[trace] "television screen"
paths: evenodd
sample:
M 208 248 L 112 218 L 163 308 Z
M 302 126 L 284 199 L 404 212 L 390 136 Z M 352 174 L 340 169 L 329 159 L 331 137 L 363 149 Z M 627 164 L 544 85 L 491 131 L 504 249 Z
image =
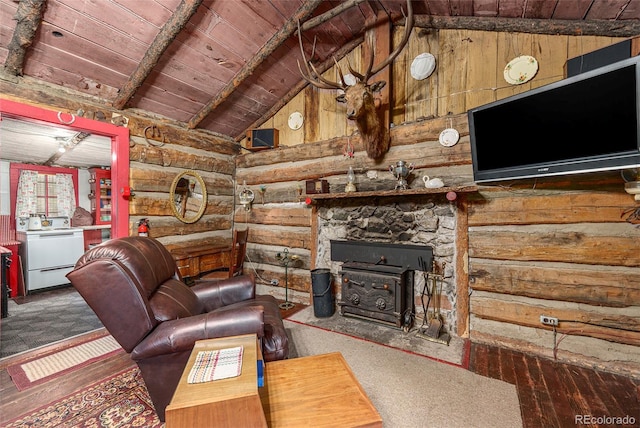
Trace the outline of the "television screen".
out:
M 520 178 L 526 178 L 636 167 L 640 166 L 639 103 L 640 57 L 625 60 L 548 85 L 469 110 L 468 114 L 474 175 L 475 182 L 484 182 Z

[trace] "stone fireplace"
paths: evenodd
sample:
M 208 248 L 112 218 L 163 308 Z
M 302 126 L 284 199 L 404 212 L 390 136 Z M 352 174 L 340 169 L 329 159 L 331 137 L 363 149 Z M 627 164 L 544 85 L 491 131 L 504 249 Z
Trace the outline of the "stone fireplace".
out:
M 444 266 L 440 305 L 440 310 L 447 332 L 456 336 L 456 300 L 455 253 L 456 205 L 446 200 L 445 195 L 414 195 L 410 196 L 392 196 L 376 198 L 353 198 L 329 200 L 323 200 L 317 209 L 318 232 L 317 259 L 315 264 L 319 267 L 327 267 L 331 270 L 337 302 L 343 300 L 341 288 L 338 283 L 344 263 L 340 261 L 331 261 L 331 241 L 364 241 L 374 243 L 397 244 L 431 247 L 436 266 Z M 411 270 L 413 287 L 412 292 L 415 312 L 417 316 L 414 326 L 420 326 L 423 315 L 423 293 L 425 285 L 425 272 L 418 270 Z

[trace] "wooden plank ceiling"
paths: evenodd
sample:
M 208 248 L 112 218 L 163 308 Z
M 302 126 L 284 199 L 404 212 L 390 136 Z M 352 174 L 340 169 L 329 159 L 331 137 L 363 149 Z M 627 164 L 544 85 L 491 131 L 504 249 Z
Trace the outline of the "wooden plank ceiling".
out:
M 0 0 L 0 61 L 5 65 L 4 73 L 28 76 L 94 96 L 117 108 L 143 110 L 180 122 L 191 128 L 202 128 L 239 139 L 251 128 L 259 125 L 303 87 L 296 63 L 300 57 L 295 30 L 297 19 L 311 27 L 307 21 L 345 3 L 357 3 L 328 21 L 302 32 L 309 47 L 317 39 L 315 61 L 320 65 L 346 45 L 358 39 L 380 10 L 401 22 L 405 0 L 348 1 L 294 0 L 47 0 Z M 640 0 L 412 0 L 417 26 L 440 28 L 471 28 L 492 30 L 621 36 L 639 35 Z M 32 35 L 20 27 L 30 25 L 37 29 Z M 38 16 L 40 3 L 44 11 Z

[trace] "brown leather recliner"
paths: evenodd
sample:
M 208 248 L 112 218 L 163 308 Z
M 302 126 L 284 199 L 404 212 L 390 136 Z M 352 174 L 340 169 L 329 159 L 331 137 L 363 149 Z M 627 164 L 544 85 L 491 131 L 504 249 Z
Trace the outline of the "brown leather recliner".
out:
M 138 365 L 160 420 L 164 421 L 165 409 L 172 397 L 196 340 L 256 333 L 261 342 L 263 355 L 266 361 L 288 358 L 289 344 L 277 303 L 273 296 L 255 296 L 255 278 L 244 275 L 220 281 L 199 281 L 197 285 L 190 287 L 183 283 L 174 260 L 168 250 L 154 238 L 136 236 L 113 239 L 91 249 L 82 256 L 67 277 L 93 310 L 106 328 Z

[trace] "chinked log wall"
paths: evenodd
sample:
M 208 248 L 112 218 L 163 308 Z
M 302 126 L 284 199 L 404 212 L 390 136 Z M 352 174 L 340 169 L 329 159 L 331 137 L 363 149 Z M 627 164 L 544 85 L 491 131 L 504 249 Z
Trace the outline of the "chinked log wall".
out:
M 233 208 L 233 188 L 234 158 L 240 150 L 230 138 L 202 131 L 188 130 L 172 122 L 144 117 L 98 104 L 68 89 L 63 90 L 31 78 L 0 79 L 0 90 L 4 96 L 15 101 L 35 105 L 56 111 L 76 112 L 80 110 L 87 112 L 102 112 L 109 119 L 114 112 L 123 115 L 129 119 L 127 126 L 130 132 L 130 184 L 135 194 L 129 201 L 129 235 L 137 235 L 137 222 L 143 218 L 149 218 L 151 223 L 150 236 L 157 238 L 169 248 L 187 246 L 198 243 L 230 244 Z M 170 187 L 174 178 L 180 173 L 187 170 L 193 170 L 202 176 L 206 184 L 208 195 L 208 204 L 202 220 L 191 224 L 182 223 L 174 217 L 169 202 Z M 156 126 L 163 136 L 152 137 L 151 126 Z M 146 129 L 148 138 L 144 138 Z
M 485 186 L 458 206 L 457 251 L 467 251 L 457 268 L 469 276 L 468 284 L 458 284 L 458 289 L 469 288 L 469 336 L 473 341 L 492 343 L 549 356 L 581 363 L 640 376 L 640 228 L 625 222 L 625 211 L 639 206 L 624 190 L 619 173 L 601 173 L 589 175 L 515 182 L 493 187 Z M 416 28 L 404 52 L 394 61 L 391 102 L 391 121 L 402 126 L 392 127 L 392 149 L 378 166 L 363 156 L 357 137 L 351 139 L 357 151 L 353 161 L 343 156 L 343 150 L 354 128 L 344 117 L 344 107 L 335 103 L 335 92 L 307 88 L 261 127 L 280 129 L 281 149 L 240 156 L 237 160 L 237 183 L 245 180 L 256 193 L 256 203 L 252 212 L 235 216 L 236 221 L 251 227 L 249 253 L 265 277 L 274 277 L 281 270 L 274 253 L 287 246 L 304 260 L 294 271 L 294 288 L 309 291 L 309 269 L 314 267 L 315 223 L 312 210 L 301 205 L 305 179 L 326 178 L 340 192 L 349 164 L 356 168 L 358 186 L 372 190 L 381 184 L 363 175 L 372 168 L 384 175 L 389 165 L 399 159 L 417 163 L 417 177 L 425 174 L 442 177 L 447 184 L 464 185 L 471 181 L 468 127 L 465 114 L 467 109 L 562 79 L 567 59 L 622 40 L 604 37 L 579 37 L 455 30 L 432 31 Z M 535 78 L 524 85 L 506 85 L 502 76 L 505 63 L 521 54 L 535 55 L 541 66 Z M 431 52 L 437 57 L 437 69 L 429 79 L 415 82 L 407 72 L 413 58 L 421 52 Z M 463 136 L 456 146 L 445 149 L 437 143 L 438 133 L 446 127 L 455 127 Z M 304 112 L 304 129 L 297 131 L 288 130 L 287 117 L 294 111 Z M 562 320 L 555 341 L 552 329 L 539 324 L 541 313 Z M 357 66 L 362 63 L 362 47 L 349 54 L 349 61 Z M 329 70 L 324 77 L 336 80 L 336 70 Z
M 130 203 L 130 222 L 132 229 L 131 234 L 135 234 L 135 226 L 140 218 L 149 218 L 151 223 L 150 235 L 157 238 L 169 248 L 189 246 L 197 243 L 230 244 L 233 207 L 233 174 L 235 166 L 228 142 L 221 145 L 219 141 L 209 141 L 204 138 L 188 138 L 186 135 L 177 140 L 173 139 L 159 147 L 147 143 L 144 138 L 133 136 L 130 141 L 137 143 L 130 148 L 130 185 L 136 192 Z M 175 176 L 186 170 L 193 171 L 202 177 L 206 185 L 207 193 L 207 206 L 201 219 L 188 225 L 175 218 L 171 209 L 169 191 Z
M 393 145 L 382 163 L 377 164 L 368 159 L 360 147 L 359 138 L 354 137 L 350 139 L 358 150 L 352 160 L 344 155 L 342 150 L 348 138 L 341 138 L 239 156 L 237 160 L 236 178 L 238 183 L 246 183 L 256 196 L 251 212 L 238 208 L 235 215 L 236 226 L 250 228 L 248 249 L 249 259 L 265 282 L 275 278 L 284 283 L 284 269 L 275 255 L 286 247 L 301 259 L 295 264 L 288 265 L 289 285 L 292 289 L 309 293 L 310 289 L 310 271 L 315 265 L 314 250 L 316 245 L 313 209 L 305 204 L 305 180 L 326 179 L 329 183 L 331 192 L 343 192 L 348 168 L 351 165 L 356 173 L 359 190 L 393 190 L 396 181 L 388 170 L 390 164 L 402 159 L 415 165 L 411 187 L 424 188 L 424 183 L 418 178 L 427 173 L 441 177 L 448 186 L 462 186 L 472 181 L 470 161 L 468 130 L 465 117 L 460 115 L 448 119 L 439 119 L 395 127 L 391 132 Z M 446 149 L 438 143 L 438 136 L 443 126 L 449 122 L 460 131 L 464 143 Z M 376 171 L 378 178 L 368 178 L 366 172 Z

